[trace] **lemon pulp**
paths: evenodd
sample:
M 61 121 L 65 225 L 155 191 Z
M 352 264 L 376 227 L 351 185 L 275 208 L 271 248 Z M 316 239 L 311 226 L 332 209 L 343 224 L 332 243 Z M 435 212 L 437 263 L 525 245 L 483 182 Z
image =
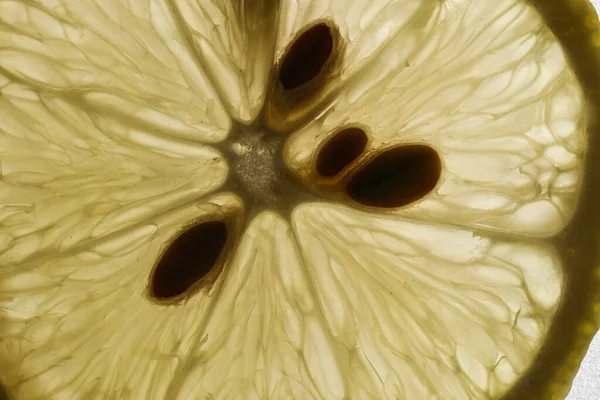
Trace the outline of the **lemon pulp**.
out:
M 597 18 L 587 1 L 388 1 L 240 2 L 134 1 L 76 2 L 56 1 L 0 2 L 0 341 L 0 379 L 20 398 L 457 398 L 563 398 L 597 323 L 596 199 L 599 74 Z M 176 240 L 207 221 L 225 221 L 227 228 L 211 279 L 183 288 L 184 296 L 152 297 L 151 274 Z M 435 180 L 405 202 L 380 201 L 383 195 L 396 200 L 407 169 L 393 164 L 393 177 L 382 177 L 373 160 L 399 159 L 394 150 L 419 145 L 440 159 Z M 367 142 L 330 177 L 316 168 L 322 150 L 344 129 L 361 129 Z M 294 81 L 293 44 L 313 29 L 331 37 L 309 74 Z

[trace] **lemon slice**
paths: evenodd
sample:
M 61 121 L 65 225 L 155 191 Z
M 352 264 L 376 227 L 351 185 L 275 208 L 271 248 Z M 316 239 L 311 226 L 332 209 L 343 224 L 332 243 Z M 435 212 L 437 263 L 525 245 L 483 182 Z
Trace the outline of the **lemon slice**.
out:
M 0 5 L 0 382 L 15 399 L 229 399 L 233 398 L 304 399 L 564 399 L 597 326 L 600 312 L 597 242 L 599 172 L 596 167 L 600 108 L 600 29 L 595 11 L 587 1 L 460 0 L 258 1 L 247 2 L 139 0 L 1 0 Z

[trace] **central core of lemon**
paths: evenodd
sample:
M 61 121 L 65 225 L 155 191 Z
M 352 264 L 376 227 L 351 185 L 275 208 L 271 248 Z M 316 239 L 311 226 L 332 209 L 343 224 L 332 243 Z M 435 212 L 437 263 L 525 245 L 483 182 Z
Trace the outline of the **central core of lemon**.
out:
M 241 125 L 233 130 L 226 146 L 221 149 L 230 166 L 229 188 L 242 196 L 250 211 L 258 211 L 266 209 L 277 211 L 284 215 L 300 203 L 312 196 L 290 174 L 283 160 L 282 154 L 286 136 L 271 133 L 264 129 Z

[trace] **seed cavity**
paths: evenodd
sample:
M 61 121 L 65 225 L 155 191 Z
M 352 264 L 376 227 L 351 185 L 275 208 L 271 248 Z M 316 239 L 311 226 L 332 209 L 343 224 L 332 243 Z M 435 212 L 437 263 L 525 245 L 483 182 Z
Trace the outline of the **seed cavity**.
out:
M 181 296 L 204 279 L 210 277 L 218 268 L 219 258 L 225 246 L 228 236 L 227 225 L 221 221 L 207 221 L 194 226 L 186 230 L 175 238 L 162 255 L 151 277 L 150 290 L 152 297 L 158 300 L 170 300 Z
M 438 153 L 431 147 L 424 145 L 404 145 L 387 150 L 381 153 L 368 162 L 355 174 L 351 178 L 346 186 L 346 193 L 355 202 L 365 206 L 384 208 L 394 208 L 404 206 L 421 199 L 433 190 L 437 184 L 441 175 L 442 163 Z
M 320 151 L 317 158 L 316 165 L 317 172 L 324 177 L 335 177 L 354 162 L 363 152 L 368 142 L 368 138 L 365 132 L 361 129 L 354 127 L 341 130 L 325 143 Z
M 334 44 L 334 39 L 330 27 L 323 23 L 321 23 L 312 27 L 298 37 L 294 42 L 282 60 L 279 75 L 280 82 L 284 90 L 291 90 L 303 85 L 315 78 L 322 70 L 327 61 L 331 56 Z
M 267 128 L 278 133 L 289 133 L 306 123 L 331 99 L 335 91 L 339 89 L 340 77 L 345 44 L 338 28 L 332 20 L 320 20 L 308 25 L 298 32 L 286 49 L 284 55 L 275 62 L 269 82 L 265 104 L 264 122 Z

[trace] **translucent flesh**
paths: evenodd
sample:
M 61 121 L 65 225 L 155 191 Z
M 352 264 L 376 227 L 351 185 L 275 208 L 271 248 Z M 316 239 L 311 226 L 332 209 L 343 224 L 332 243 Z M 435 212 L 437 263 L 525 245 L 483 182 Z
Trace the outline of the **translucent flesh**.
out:
M 565 226 L 574 210 L 582 169 L 581 162 L 587 141 L 582 114 L 582 93 L 574 74 L 569 68 L 556 38 L 543 26 L 543 22 L 533 9 L 518 1 L 485 2 L 454 1 L 442 3 L 430 2 L 414 23 L 409 25 L 380 49 L 377 57 L 385 61 L 363 68 L 329 109 L 306 128 L 297 132 L 288 145 L 288 154 L 292 167 L 300 171 L 313 163 L 310 142 L 321 139 L 340 125 L 351 121 L 370 128 L 374 147 L 405 143 L 410 144 L 422 141 L 437 148 L 445 162 L 445 173 L 440 188 L 417 206 L 398 211 L 399 215 L 421 219 L 424 214 L 438 221 L 474 228 L 478 227 L 543 236 L 555 234 Z
M 0 0 L 0 380 L 18 399 L 133 398 L 155 399 L 238 398 L 304 399 L 381 398 L 494 399 L 504 395 L 529 396 L 533 387 L 544 387 L 541 398 L 560 398 L 595 327 L 587 311 L 595 306 L 589 290 L 595 289 L 597 231 L 593 227 L 596 176 L 585 153 L 596 154 L 599 78 L 581 64 L 600 65 L 592 56 L 577 58 L 563 48 L 561 24 L 546 26 L 552 15 L 518 0 L 398 0 L 246 2 L 139 0 Z M 316 149 L 343 125 L 357 124 L 369 134 L 369 152 L 384 146 L 425 143 L 438 151 L 445 165 L 440 185 L 422 201 L 386 213 L 323 200 L 298 205 L 290 216 L 269 209 L 247 210 L 253 200 L 227 192 L 232 168 L 226 152 L 231 127 L 260 117 L 272 66 L 298 32 L 314 20 L 331 20 L 338 26 L 345 45 L 340 77 L 331 83 L 335 97 L 313 121 L 289 136 L 282 159 L 297 181 L 314 194 Z M 180 301 L 164 304 L 148 297 L 148 276 L 168 241 L 194 220 L 233 219 L 240 232 L 215 283 Z M 552 4 L 589 29 L 580 33 L 590 48 L 600 43 L 587 7 L 562 7 Z M 256 141 L 237 155 L 264 151 Z M 260 181 L 244 164 L 244 179 Z M 541 366 L 536 357 L 554 362 Z

